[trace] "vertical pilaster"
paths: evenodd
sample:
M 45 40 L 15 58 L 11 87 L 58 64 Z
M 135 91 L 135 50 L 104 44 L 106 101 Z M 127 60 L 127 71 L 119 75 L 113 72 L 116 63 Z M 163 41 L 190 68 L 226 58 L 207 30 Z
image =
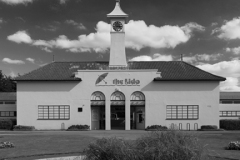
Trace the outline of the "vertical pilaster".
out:
M 131 119 L 130 118 L 130 111 L 131 113 L 130 108 L 130 101 L 131 100 L 127 99 L 125 101 L 125 130 L 130 130 Z
M 111 117 L 110 119 L 111 115 L 111 111 L 110 106 L 111 106 L 110 99 L 106 99 L 105 104 L 105 130 L 111 130 Z

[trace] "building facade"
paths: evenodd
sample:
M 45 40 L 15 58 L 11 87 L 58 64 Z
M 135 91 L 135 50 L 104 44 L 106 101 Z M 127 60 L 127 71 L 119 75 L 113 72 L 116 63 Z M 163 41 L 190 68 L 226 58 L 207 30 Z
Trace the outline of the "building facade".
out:
M 163 61 L 153 62 L 127 62 L 126 59 L 124 42 L 125 32 L 125 22 L 128 15 L 122 11 L 119 0 L 116 0 L 116 5 L 113 11 L 107 15 L 110 21 L 111 27 L 111 37 L 110 58 L 110 62 L 54 62 L 33 71 L 16 79 L 17 83 L 17 121 L 18 125 L 24 125 L 35 126 L 36 129 L 65 129 L 71 125 L 86 124 L 93 130 L 103 129 L 104 130 L 121 129 L 125 130 L 138 129 L 144 129 L 148 126 L 153 125 L 175 126 L 183 130 L 196 130 L 202 125 L 215 125 L 219 126 L 219 82 L 225 80 L 225 78 L 211 74 L 182 61 L 173 61 L 167 62 Z
M 220 92 L 220 104 L 219 108 L 220 112 L 220 119 L 240 119 L 240 92 Z

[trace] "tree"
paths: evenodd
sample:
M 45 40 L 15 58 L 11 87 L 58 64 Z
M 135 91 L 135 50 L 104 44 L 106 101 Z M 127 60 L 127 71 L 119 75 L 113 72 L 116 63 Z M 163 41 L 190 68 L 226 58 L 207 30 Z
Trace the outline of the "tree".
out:
M 0 92 L 16 92 L 16 82 L 12 81 L 14 80 L 11 76 L 7 76 L 1 73 L 3 72 L 0 70 Z

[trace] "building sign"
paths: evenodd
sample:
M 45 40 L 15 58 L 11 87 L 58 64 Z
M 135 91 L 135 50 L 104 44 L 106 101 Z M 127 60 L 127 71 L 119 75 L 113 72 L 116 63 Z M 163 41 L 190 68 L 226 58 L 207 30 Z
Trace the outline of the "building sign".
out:
M 139 85 L 140 84 L 140 80 L 132 79 L 123 79 L 125 80 L 114 79 L 113 82 L 114 85 Z
M 140 84 L 140 80 L 139 80 L 135 78 L 127 78 L 121 79 L 123 78 L 119 79 L 121 78 L 114 78 L 116 77 L 115 75 L 113 79 L 111 75 L 110 77 L 108 73 L 104 73 L 100 75 L 99 75 L 95 83 L 96 85 L 101 86 L 139 86 Z

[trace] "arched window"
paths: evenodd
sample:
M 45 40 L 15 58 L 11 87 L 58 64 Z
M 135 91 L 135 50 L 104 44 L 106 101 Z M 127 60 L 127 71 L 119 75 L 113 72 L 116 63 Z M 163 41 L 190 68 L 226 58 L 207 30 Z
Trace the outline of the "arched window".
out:
M 94 92 L 91 96 L 91 105 L 105 105 L 105 96 L 102 92 L 98 91 Z
M 141 92 L 139 91 L 137 91 L 133 93 L 130 98 L 131 102 L 131 105 L 145 105 L 145 95 Z
M 124 105 L 125 103 L 125 97 L 123 93 L 118 91 L 114 92 L 111 96 L 111 105 Z

